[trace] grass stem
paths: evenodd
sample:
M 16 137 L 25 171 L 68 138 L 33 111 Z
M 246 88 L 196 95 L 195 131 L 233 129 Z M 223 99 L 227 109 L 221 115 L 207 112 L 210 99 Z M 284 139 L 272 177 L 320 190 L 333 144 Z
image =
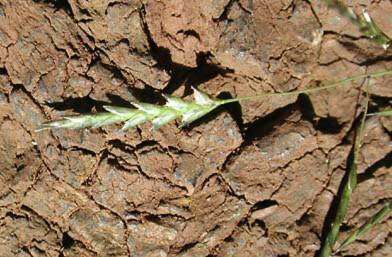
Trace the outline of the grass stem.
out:
M 383 71 L 378 71 L 367 74 L 363 74 L 357 75 L 340 80 L 323 86 L 301 90 L 286 92 L 279 92 L 267 93 L 250 96 L 234 98 L 232 99 L 222 100 L 222 104 L 226 104 L 228 103 L 244 101 L 257 99 L 265 97 L 274 96 L 285 96 L 292 95 L 307 94 L 318 91 L 325 90 L 338 87 L 339 86 L 346 86 L 348 82 L 354 81 L 359 79 L 368 77 L 369 78 L 374 78 L 392 74 L 392 70 L 381 70 Z

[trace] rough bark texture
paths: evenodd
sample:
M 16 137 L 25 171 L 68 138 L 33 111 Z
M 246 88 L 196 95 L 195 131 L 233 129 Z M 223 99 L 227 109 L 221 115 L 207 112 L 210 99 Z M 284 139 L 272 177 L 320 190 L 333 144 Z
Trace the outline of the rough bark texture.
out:
M 180 131 L 174 121 L 155 132 L 147 124 L 123 133 L 116 125 L 87 130 L 61 130 L 34 132 L 40 123 L 66 115 L 100 111 L 105 103 L 127 106 L 134 97 L 147 102 L 162 103 L 161 92 L 187 98 L 192 85 L 214 96 L 231 97 L 293 90 L 366 72 L 391 68 L 392 55 L 362 36 L 357 28 L 319 1 L 217 0 L 190 1 L 184 0 L 64 0 L 60 1 L 0 0 L 0 256 L 160 256 L 204 257 L 216 256 L 314 256 L 319 248 L 323 233 L 330 221 L 327 215 L 344 173 L 351 142 L 359 91 L 360 79 L 347 87 L 315 93 L 307 97 L 276 97 L 230 105 L 220 109 L 188 128 Z M 372 117 L 366 122 L 365 139 L 361 153 L 359 183 L 351 202 L 343 233 L 362 224 L 381 207 L 384 201 L 392 197 L 391 148 L 391 119 Z M 339 254 L 343 256 L 387 256 L 391 251 L 391 219 L 386 219 L 363 238 Z M 388 105 L 392 96 L 391 77 L 371 79 L 371 111 L 377 111 Z M 392 36 L 390 17 L 392 5 L 388 0 L 362 2 L 358 9 L 366 8 L 387 35 Z

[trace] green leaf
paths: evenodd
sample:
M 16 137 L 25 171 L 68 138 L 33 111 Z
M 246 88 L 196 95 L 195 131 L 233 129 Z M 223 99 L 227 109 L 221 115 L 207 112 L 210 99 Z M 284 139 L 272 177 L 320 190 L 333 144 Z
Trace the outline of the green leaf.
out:
M 373 113 L 368 114 L 368 116 L 372 116 L 376 115 L 381 116 L 392 116 L 392 109 L 388 109 L 386 110 L 381 112 Z
M 365 11 L 358 15 L 354 12 L 352 8 L 347 7 L 345 4 L 338 0 L 324 0 L 328 7 L 335 9 L 343 16 L 347 18 L 355 25 L 359 28 L 363 35 L 364 35 L 378 44 L 382 46 L 385 50 L 389 47 L 391 43 L 391 39 L 382 31 L 372 19 L 369 14 Z
M 358 159 L 360 148 L 362 143 L 365 120 L 368 108 L 369 96 L 367 93 L 364 105 L 365 110 L 362 116 L 361 121 L 359 125 L 356 130 L 354 142 L 348 161 L 348 172 L 342 182 L 343 183 L 343 187 L 338 204 L 337 210 L 334 217 L 329 230 L 325 239 L 322 245 L 319 257 L 327 257 L 331 256 L 334 246 L 337 240 L 341 225 L 347 212 L 351 195 L 356 186 L 357 182 L 357 177 Z
M 378 223 L 392 211 L 392 202 L 390 201 L 380 210 L 369 219 L 369 221 L 364 224 L 359 228 L 353 231 L 341 244 L 339 248 L 339 250 L 347 246 L 355 241 L 360 237 L 371 229 L 374 225 Z

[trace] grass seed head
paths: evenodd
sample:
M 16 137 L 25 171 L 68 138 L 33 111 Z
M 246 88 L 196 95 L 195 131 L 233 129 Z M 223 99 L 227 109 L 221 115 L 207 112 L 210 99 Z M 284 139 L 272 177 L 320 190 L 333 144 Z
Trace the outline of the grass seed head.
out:
M 211 98 L 206 94 L 194 88 L 193 89 L 195 102 L 185 101 L 176 97 L 164 95 L 167 101 L 164 106 L 157 105 L 139 102 L 131 102 L 136 108 L 130 108 L 111 106 L 102 106 L 107 112 L 85 115 L 66 117 L 60 120 L 44 123 L 37 130 L 42 130 L 47 129 L 58 128 L 77 129 L 90 127 L 95 128 L 119 122 L 125 122 L 121 130 L 127 130 L 143 123 L 150 121 L 153 125 L 153 129 L 158 129 L 164 125 L 176 119 L 181 118 L 182 120 L 181 128 L 199 119 L 224 103 L 220 100 Z

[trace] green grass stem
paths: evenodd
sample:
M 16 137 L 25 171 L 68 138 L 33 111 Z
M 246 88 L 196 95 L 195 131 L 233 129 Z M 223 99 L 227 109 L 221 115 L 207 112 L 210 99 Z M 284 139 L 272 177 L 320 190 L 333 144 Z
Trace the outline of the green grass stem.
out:
M 319 91 L 324 90 L 335 88 L 341 86 L 347 86 L 349 82 L 364 78 L 372 78 L 381 77 L 387 75 L 392 75 L 392 70 L 381 70 L 383 71 L 378 71 L 366 74 L 362 74 L 353 76 L 337 81 L 327 84 L 323 86 L 301 90 L 292 91 L 288 92 L 277 92 L 260 94 L 252 96 L 240 97 L 231 99 L 223 100 L 223 104 L 234 102 L 237 102 L 251 100 L 255 100 L 261 98 L 272 96 L 284 96 L 304 94 L 308 94 Z

